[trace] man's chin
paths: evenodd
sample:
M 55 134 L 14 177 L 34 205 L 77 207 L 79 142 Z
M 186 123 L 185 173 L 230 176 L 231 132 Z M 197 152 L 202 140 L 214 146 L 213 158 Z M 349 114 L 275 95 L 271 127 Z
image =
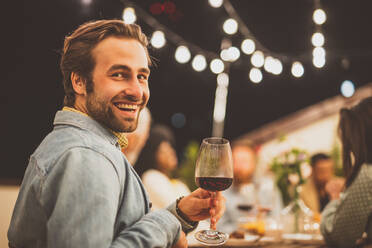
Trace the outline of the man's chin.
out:
M 137 122 L 133 117 L 133 120 L 126 120 L 120 123 L 117 127 L 115 131 L 120 132 L 132 132 L 136 130 L 137 126 Z

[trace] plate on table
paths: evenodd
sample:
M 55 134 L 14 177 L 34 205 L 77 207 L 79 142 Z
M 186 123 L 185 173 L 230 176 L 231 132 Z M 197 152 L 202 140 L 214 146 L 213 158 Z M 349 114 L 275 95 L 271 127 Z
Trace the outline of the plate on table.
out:
M 291 234 L 282 234 L 282 239 L 286 241 L 290 241 L 297 242 L 305 244 L 323 244 L 324 242 L 322 236 L 318 234 L 311 234 L 297 233 L 293 233 Z

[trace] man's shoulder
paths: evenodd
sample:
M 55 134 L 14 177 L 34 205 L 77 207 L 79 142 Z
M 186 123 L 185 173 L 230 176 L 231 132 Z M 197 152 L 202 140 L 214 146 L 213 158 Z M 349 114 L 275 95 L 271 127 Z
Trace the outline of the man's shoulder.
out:
M 46 136 L 32 156 L 32 159 L 37 160 L 39 166 L 47 171 L 65 154 L 70 151 L 77 150 L 81 153 L 85 151 L 89 151 L 89 153 L 97 154 L 97 156 L 102 156 L 112 163 L 116 164 L 122 161 L 122 155 L 119 149 L 118 149 L 103 138 L 87 130 L 72 126 L 61 127 L 56 128 Z

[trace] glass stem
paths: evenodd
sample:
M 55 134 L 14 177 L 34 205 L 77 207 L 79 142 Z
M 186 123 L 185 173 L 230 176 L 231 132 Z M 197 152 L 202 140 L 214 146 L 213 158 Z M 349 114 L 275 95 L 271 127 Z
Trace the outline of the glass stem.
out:
M 210 222 L 210 230 L 207 231 L 207 234 L 210 235 L 215 235 L 216 231 L 215 233 L 215 229 L 212 225 L 212 219 Z M 213 201 L 215 197 L 216 192 L 211 192 L 211 200 Z M 211 219 L 214 217 L 211 215 L 210 218 Z

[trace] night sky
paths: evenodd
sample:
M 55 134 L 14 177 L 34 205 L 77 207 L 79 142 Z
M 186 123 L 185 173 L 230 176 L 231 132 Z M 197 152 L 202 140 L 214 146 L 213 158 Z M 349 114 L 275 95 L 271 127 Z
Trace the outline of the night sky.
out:
M 313 66 L 311 60 L 312 47 L 310 38 L 315 29 L 312 17 L 315 2 L 308 0 L 230 0 L 240 17 L 258 41 L 271 52 L 299 60 L 304 63 L 305 75 L 298 79 L 293 77 L 290 72 L 290 63 L 283 63 L 283 72 L 277 76 L 264 72 L 261 84 L 254 84 L 249 81 L 248 73 L 252 66 L 247 55 L 241 55 L 240 59 L 230 65 L 230 79 L 224 136 L 233 139 L 263 125 L 333 96 L 339 95 L 341 82 L 346 79 L 352 80 L 357 88 L 371 82 L 372 42 L 370 5 L 369 1 L 357 0 L 320 1 L 327 15 L 327 22 L 321 27 L 327 43 L 323 46 L 327 52 L 327 62 L 324 68 L 318 69 Z M 60 50 L 65 36 L 85 21 L 99 19 L 120 19 L 125 6 L 118 0 L 93 0 L 87 5 L 88 0 L 19 1 L 12 6 L 2 3 L 5 14 L 2 18 L 2 64 L 0 100 L 2 120 L 0 179 L 21 179 L 29 157 L 46 134 L 51 131 L 55 112 L 62 107 L 63 95 L 62 78 L 59 69 Z M 157 66 L 153 68 L 150 83 L 151 96 L 149 106 L 155 123 L 161 123 L 171 126 L 176 135 L 178 155 L 182 156 L 183 148 L 192 140 L 199 142 L 203 138 L 211 135 L 216 77 L 208 68 L 202 72 L 195 72 L 189 64 L 178 64 L 174 58 L 175 44 L 168 42 L 165 47 L 158 50 L 150 47 L 150 54 L 155 58 Z M 209 6 L 207 0 L 178 0 L 173 2 L 176 8 L 175 15 L 164 13 L 154 16 L 162 25 L 203 50 L 219 54 L 221 40 L 225 37 L 229 37 L 233 45 L 239 47 L 244 37 L 238 33 L 230 37 L 222 32 L 221 25 L 229 17 L 223 7 L 216 9 Z M 183 113 L 186 121 L 184 127 L 176 128 L 172 126 L 171 117 L 177 113 Z M 151 5 L 156 2 L 163 4 L 168 1 L 143 0 L 134 2 L 148 12 Z M 141 25 L 145 33 L 150 37 L 154 29 L 138 16 L 137 23 Z

